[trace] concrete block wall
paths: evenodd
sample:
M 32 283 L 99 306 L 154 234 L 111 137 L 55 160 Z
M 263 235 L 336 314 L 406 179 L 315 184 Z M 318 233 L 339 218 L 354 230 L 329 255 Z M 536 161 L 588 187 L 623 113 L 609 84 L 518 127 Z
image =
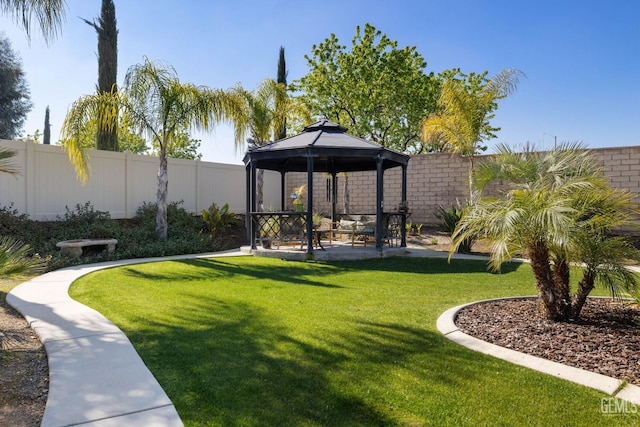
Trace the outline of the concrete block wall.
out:
M 439 206 L 448 207 L 453 204 L 464 204 L 468 196 L 468 181 L 469 159 L 458 155 L 447 153 L 437 153 L 412 156 L 407 167 L 407 200 L 412 214 L 409 220 L 414 223 L 437 224 L 438 220 L 433 216 Z M 634 201 L 640 205 L 640 146 L 592 149 L 593 153 L 601 162 L 604 175 L 608 178 L 612 187 L 629 190 L 634 196 Z M 375 171 L 348 173 L 349 201 L 348 213 L 375 213 L 376 176 Z M 396 168 L 384 172 L 384 211 L 394 211 L 401 200 L 401 168 Z M 327 199 L 326 182 L 330 175 L 317 173 L 314 177 L 314 205 L 316 211 L 326 214 L 331 213 L 331 204 Z M 289 173 L 287 177 L 287 188 L 290 194 L 291 189 L 306 182 L 306 173 Z M 338 179 L 337 213 L 344 213 L 344 182 L 345 176 L 341 175 Z M 497 182 L 487 189 L 489 194 L 496 194 L 501 185 Z M 491 156 L 485 155 L 474 158 L 477 165 Z

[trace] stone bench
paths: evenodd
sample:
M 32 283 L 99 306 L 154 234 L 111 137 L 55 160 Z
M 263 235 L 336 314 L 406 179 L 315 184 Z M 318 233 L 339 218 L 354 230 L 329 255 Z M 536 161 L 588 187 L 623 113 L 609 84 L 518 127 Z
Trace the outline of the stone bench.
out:
M 112 254 L 115 250 L 117 239 L 76 239 L 74 240 L 70 240 L 58 242 L 56 245 L 60 250 L 62 255 L 68 255 L 74 257 L 80 257 L 83 252 L 83 247 L 102 246 L 106 249 L 107 254 Z

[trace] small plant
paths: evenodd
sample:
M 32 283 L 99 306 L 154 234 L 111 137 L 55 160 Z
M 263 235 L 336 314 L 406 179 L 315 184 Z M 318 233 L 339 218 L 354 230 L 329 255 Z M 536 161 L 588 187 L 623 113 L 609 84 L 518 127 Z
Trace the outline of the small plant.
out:
M 224 233 L 229 226 L 239 226 L 240 222 L 234 213 L 229 211 L 229 206 L 226 204 L 219 208 L 215 203 L 212 203 L 208 210 L 202 210 L 202 218 L 210 235 L 214 236 L 218 236 Z
M 441 205 L 435 213 L 436 218 L 438 218 L 440 222 L 440 226 L 442 230 L 448 233 L 451 237 L 456 229 L 458 223 L 464 214 L 464 209 L 459 205 L 451 205 L 448 209 L 444 209 Z M 470 253 L 473 245 L 476 239 L 475 236 L 462 241 L 458 248 L 457 252 L 462 253 Z
M 451 205 L 448 209 L 445 209 L 441 206 L 439 206 L 435 214 L 436 218 L 440 221 L 440 228 L 451 235 L 455 230 L 457 224 L 462 217 L 463 211 L 460 207 L 455 205 Z
M 295 196 L 293 199 L 293 204 L 296 211 L 301 212 L 303 211 L 303 204 L 302 197 L 304 193 L 306 188 L 306 184 L 303 184 L 293 190 L 292 196 L 292 198 L 294 194 Z
M 420 223 L 421 224 L 416 224 L 415 228 L 416 230 L 416 232 L 419 236 L 421 234 L 421 230 L 424 224 Z
M 37 255 L 29 256 L 30 246 L 12 237 L 2 237 L 0 240 L 0 276 L 6 276 L 33 273 L 44 271 L 46 267 L 46 261 Z
M 312 216 L 313 225 L 316 227 L 321 227 L 323 222 L 324 217 L 321 213 L 315 212 L 314 212 Z
M 410 221 L 405 224 L 405 229 L 407 233 L 411 233 L 413 226 L 412 221 L 411 223 Z
M 74 210 L 70 210 L 68 206 L 65 206 L 66 212 L 64 216 L 64 221 L 74 221 L 83 222 L 89 224 L 94 223 L 98 221 L 105 220 L 109 220 L 110 216 L 109 212 L 99 211 L 95 210 L 91 202 L 87 202 L 83 205 L 77 203 Z

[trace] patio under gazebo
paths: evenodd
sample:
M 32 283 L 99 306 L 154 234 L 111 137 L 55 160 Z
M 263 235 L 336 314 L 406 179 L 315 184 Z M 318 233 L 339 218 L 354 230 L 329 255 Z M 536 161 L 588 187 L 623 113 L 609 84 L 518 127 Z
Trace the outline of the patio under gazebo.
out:
M 407 167 L 409 156 L 346 133 L 346 128 L 327 120 L 322 120 L 305 127 L 300 134 L 263 146 L 249 149 L 243 160 L 246 167 L 246 221 L 248 237 L 252 250 L 256 250 L 258 241 L 265 248 L 272 242 L 300 244 L 301 249 L 305 247 L 307 256 L 312 257 L 316 247 L 323 248 L 321 243 L 322 233 L 335 233 L 333 229 L 320 228 L 313 222 L 314 202 L 314 173 L 320 172 L 331 175 L 331 224 L 339 224 L 336 208 L 336 186 L 338 173 L 376 171 L 376 185 L 375 220 L 365 225 L 353 220 L 353 228 L 341 231 L 350 236 L 352 248 L 357 239 L 366 245 L 368 241 L 375 242 L 375 250 L 380 254 L 386 245 L 406 248 L 407 188 Z M 257 169 L 281 172 L 280 212 L 259 212 L 256 205 L 257 182 Z M 306 172 L 306 210 L 299 212 L 286 210 L 286 174 L 290 172 Z M 401 202 L 393 211 L 384 211 L 384 171 L 398 167 L 402 167 Z

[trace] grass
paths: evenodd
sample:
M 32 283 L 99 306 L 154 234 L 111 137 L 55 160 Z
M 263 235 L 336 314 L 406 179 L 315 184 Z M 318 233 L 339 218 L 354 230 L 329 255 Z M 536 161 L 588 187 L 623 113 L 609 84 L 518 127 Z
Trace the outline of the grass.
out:
M 123 329 L 174 403 L 186 426 L 324 425 L 341 426 L 436 425 L 440 426 L 517 425 L 549 426 L 637 425 L 638 417 L 608 417 L 600 413 L 602 393 L 482 355 L 450 342 L 435 329 L 436 318 L 451 306 L 486 298 L 534 293 L 533 278 L 528 265 L 511 264 L 502 274 L 487 274 L 484 262 L 400 258 L 338 263 L 306 263 L 247 257 L 158 262 L 103 270 L 81 278 L 71 286 L 71 296 L 95 308 Z

